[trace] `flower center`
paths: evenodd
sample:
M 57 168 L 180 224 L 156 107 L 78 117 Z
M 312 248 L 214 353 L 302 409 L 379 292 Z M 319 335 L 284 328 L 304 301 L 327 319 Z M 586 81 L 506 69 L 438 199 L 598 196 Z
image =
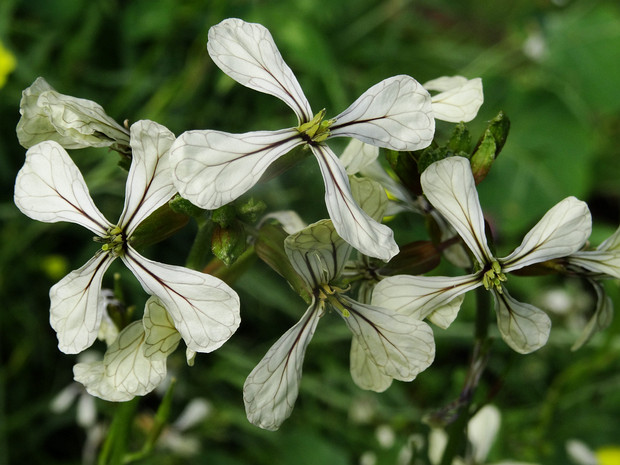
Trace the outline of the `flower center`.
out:
M 507 281 L 506 275 L 502 271 L 501 266 L 497 260 L 493 259 L 491 263 L 490 269 L 485 272 L 482 279 L 484 287 L 489 291 L 493 286 L 501 295 L 502 291 L 501 283 Z
M 302 124 L 296 128 L 304 140 L 308 143 L 319 143 L 324 141 L 329 137 L 330 133 L 329 127 L 336 120 L 332 119 L 323 121 L 325 114 L 325 109 L 323 109 L 314 116 L 312 120 Z
M 101 247 L 102 250 L 111 254 L 116 257 L 121 256 L 125 253 L 125 249 L 126 239 L 125 234 L 121 227 L 115 226 L 108 229 L 105 236 L 101 237 L 95 237 L 94 239 L 95 241 L 103 244 Z
M 320 285 L 318 289 L 318 297 L 321 302 L 327 302 L 342 314 L 345 318 L 350 316 L 349 310 L 345 304 L 338 299 L 338 294 L 346 292 L 348 288 L 343 289 L 326 283 Z

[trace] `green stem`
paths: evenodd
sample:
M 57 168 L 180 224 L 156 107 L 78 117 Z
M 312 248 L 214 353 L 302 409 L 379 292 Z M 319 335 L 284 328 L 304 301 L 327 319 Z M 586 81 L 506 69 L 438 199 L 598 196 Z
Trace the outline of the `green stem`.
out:
M 205 216 L 195 217 L 198 225 L 198 230 L 193 244 L 188 256 L 185 267 L 196 270 L 202 270 L 208 260 L 211 253 L 211 239 L 213 232 L 213 222 Z
M 474 412 L 471 407 L 472 401 L 481 376 L 486 366 L 489 348 L 488 339 L 488 327 L 490 320 L 490 304 L 489 293 L 484 287 L 479 287 L 476 291 L 476 302 L 477 306 L 476 313 L 474 335 L 475 341 L 471 360 L 463 389 L 457 402 L 456 419 L 446 429 L 448 440 L 440 465 L 451 465 L 455 457 L 467 448 L 467 425 Z
M 135 398 L 127 402 L 123 402 L 118 404 L 105 441 L 100 452 L 98 460 L 98 465 L 122 465 L 126 451 L 130 428 L 133 422 L 133 417 L 138 405 L 139 398 Z

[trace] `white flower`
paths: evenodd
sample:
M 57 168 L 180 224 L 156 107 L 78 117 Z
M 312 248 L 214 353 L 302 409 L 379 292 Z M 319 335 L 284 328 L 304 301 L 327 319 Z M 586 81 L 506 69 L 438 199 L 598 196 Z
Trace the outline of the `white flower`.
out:
M 461 76 L 445 76 L 427 82 L 422 86 L 429 91 L 438 91 L 439 93 L 431 97 L 434 118 L 445 121 L 454 123 L 463 122 L 469 122 L 475 118 L 483 102 L 483 90 L 481 78 L 475 78 L 470 80 Z
M 488 455 L 500 429 L 501 417 L 499 410 L 493 405 L 487 404 L 478 411 L 469 421 L 467 428 L 467 438 L 469 443 L 467 460 L 461 457 L 455 457 L 451 465 L 479 464 L 480 465 L 485 464 Z M 448 441 L 448 437 L 446 433 L 443 429 L 433 428 L 429 434 L 428 453 L 431 464 L 436 465 L 440 463 Z M 531 463 L 503 460 L 504 461 L 494 463 L 494 465 L 536 465 Z
M 97 337 L 103 314 L 101 286 L 103 275 L 113 260 L 119 257 L 137 278 L 146 292 L 159 298 L 173 319 L 175 326 L 190 349 L 201 352 L 209 352 L 218 348 L 233 334 L 240 322 L 238 295 L 222 281 L 209 275 L 182 267 L 158 263 L 141 256 L 131 245 L 132 235 L 141 222 L 160 206 L 168 201 L 175 192 L 170 175 L 169 150 L 175 135 L 162 126 L 150 121 L 140 121 L 131 126 L 132 163 L 128 176 L 124 207 L 117 225 L 111 224 L 94 205 L 82 176 L 77 167 L 66 152 L 56 141 L 41 142 L 28 150 L 24 166 L 17 175 L 14 199 L 19 209 L 30 218 L 46 222 L 68 221 L 82 225 L 97 235 L 96 241 L 102 243 L 101 247 L 83 267 L 70 273 L 50 289 L 51 308 L 50 323 L 57 333 L 60 350 L 66 353 L 78 353 L 91 345 Z
M 435 347 L 432 331 L 425 322 L 374 306 L 362 304 L 344 295 L 345 290 L 337 287 L 337 280 L 353 248 L 338 236 L 330 220 L 322 220 L 285 239 L 285 250 L 293 266 L 311 291 L 312 302 L 300 320 L 274 344 L 248 377 L 244 385 L 244 401 L 249 422 L 268 430 L 276 430 L 291 413 L 297 397 L 306 347 L 313 335 L 319 320 L 329 308 L 340 314 L 353 334 L 351 353 L 351 370 L 354 380 L 363 388 L 381 391 L 387 388 L 393 379 L 410 381 L 431 364 L 434 358 Z M 373 377 L 379 375 L 378 381 Z
M 107 349 L 102 360 L 75 364 L 74 369 L 74 379 L 83 384 L 89 394 L 110 401 L 126 401 L 136 396 L 143 396 L 155 389 L 166 377 L 166 359 L 177 347 L 181 337 L 167 311 L 156 297 L 150 297 L 146 304 L 142 321 L 134 321 L 122 330 L 116 339 Z
M 469 275 L 457 277 L 424 277 L 401 275 L 387 278 L 377 284 L 373 293 L 372 305 L 395 309 L 414 315 L 421 319 L 427 317 L 444 328 L 455 318 L 464 293 L 483 285 L 493 293 L 499 330 L 504 340 L 516 351 L 522 353 L 532 352 L 546 343 L 551 325 L 549 317 L 542 311 L 532 305 L 519 302 L 509 295 L 505 286 L 506 274 L 532 264 L 570 255 L 582 247 L 591 231 L 591 218 L 587 205 L 573 197 L 569 197 L 556 204 L 528 233 L 519 247 L 505 258 L 495 258 L 487 244 L 483 213 L 479 202 L 469 161 L 461 157 L 450 157 L 432 164 L 423 173 L 421 179 L 423 190 L 430 203 L 439 211 L 456 230 L 472 253 L 478 271 Z
M 364 254 L 387 260 L 399 252 L 391 230 L 371 219 L 361 210 L 352 197 L 346 173 L 338 159 L 324 141 L 332 137 L 353 137 L 373 145 L 398 150 L 419 150 L 429 145 L 435 132 L 429 93 L 411 77 L 402 75 L 389 78 L 371 87 L 347 109 L 333 119 L 325 120 L 325 109 L 314 115 L 308 102 L 294 75 L 282 58 L 268 30 L 259 24 L 247 23 L 238 19 L 227 19 L 210 29 L 207 47 L 212 60 L 228 75 L 243 85 L 274 96 L 285 102 L 295 113 L 298 119 L 297 127 L 273 131 L 261 131 L 233 134 L 210 130 L 185 131 L 176 141 L 171 149 L 174 168 L 175 183 L 181 195 L 202 208 L 213 209 L 232 201 L 251 188 L 274 161 L 299 145 L 307 145 L 318 161 L 325 185 L 325 201 L 330 216 L 339 235 Z
M 21 117 L 17 125 L 16 131 L 20 143 L 24 148 L 29 148 L 43 141 L 52 140 L 57 142 L 66 149 L 77 149 L 87 147 L 111 147 L 118 150 L 124 151 L 129 143 L 129 131 L 120 125 L 105 113 L 104 109 L 95 102 L 61 94 L 53 89 L 43 78 L 39 76 L 32 85 L 23 91 L 20 106 Z

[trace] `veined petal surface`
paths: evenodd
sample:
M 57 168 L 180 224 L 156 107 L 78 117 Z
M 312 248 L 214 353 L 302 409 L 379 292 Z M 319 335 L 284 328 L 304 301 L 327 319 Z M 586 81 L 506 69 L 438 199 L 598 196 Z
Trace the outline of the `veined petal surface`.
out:
M 173 319 L 174 325 L 189 348 L 198 352 L 210 352 L 218 348 L 231 337 L 240 324 L 239 299 L 235 291 L 218 278 L 182 267 L 158 263 L 143 257 L 128 245 L 128 250 L 122 258 L 124 262 L 140 282 L 146 292 L 157 297 Z
M 532 305 L 520 302 L 509 295 L 505 287 L 503 287 L 501 295 L 497 290 L 492 292 L 494 297 L 498 328 L 505 342 L 515 351 L 524 354 L 531 353 L 546 344 L 549 334 L 551 326 L 551 321 L 547 314 L 538 308 Z
M 356 336 L 352 340 L 350 355 L 350 370 L 353 381 L 361 388 L 367 390 L 371 390 L 375 392 L 383 392 L 391 386 L 393 378 L 385 374 L 372 360 L 367 354 L 363 346 Z
M 493 256 L 486 241 L 484 219 L 469 161 L 464 157 L 454 156 L 436 162 L 430 165 L 421 175 L 421 183 L 424 193 L 430 202 L 446 219 L 455 229 L 474 255 L 481 266 L 490 262 Z
M 613 319 L 613 302 L 610 297 L 606 294 L 602 284 L 599 282 L 591 279 L 590 282 L 594 288 L 597 296 L 596 308 L 580 335 L 571 348 L 572 352 L 580 348 L 590 340 L 596 333 L 605 329 L 610 325 Z
M 103 314 L 103 297 L 101 291 L 101 286 L 103 275 L 114 259 L 112 255 L 104 253 L 98 253 L 80 268 L 71 272 L 50 289 L 50 324 L 57 334 L 59 343 L 58 347 L 62 352 L 70 354 L 78 353 L 91 346 L 97 337 Z
M 345 322 L 366 353 L 370 363 L 375 364 L 379 370 L 388 376 L 401 381 L 411 381 L 431 364 L 435 355 L 435 344 L 432 330 L 429 325 L 418 319 L 383 308 L 362 304 L 344 296 L 339 296 L 340 301 L 350 313 L 348 317 L 342 316 Z
M 277 430 L 280 426 L 291 414 L 298 394 L 304 356 L 307 346 L 313 335 L 322 311 L 314 301 L 299 321 L 291 328 L 272 346 L 264 357 L 252 371 L 244 383 L 244 400 L 246 412 L 249 421 L 253 424 L 267 430 Z
M 173 321 L 169 314 L 156 297 L 152 297 L 147 300 L 142 321 L 144 328 L 145 335 L 144 348 L 144 354 L 147 358 L 156 359 L 164 359 L 176 349 L 181 339 L 181 335 L 176 329 Z
M 346 241 L 365 255 L 378 258 L 387 261 L 397 254 L 399 250 L 390 228 L 375 221 L 365 212 L 360 208 L 353 198 L 347 175 L 335 154 L 325 145 L 310 146 L 319 163 L 325 186 L 325 201 L 331 219 L 338 234 Z
M 173 168 L 173 182 L 181 195 L 196 205 L 206 209 L 214 209 L 233 201 L 252 187 L 259 179 L 272 162 L 289 152 L 293 148 L 304 143 L 299 132 L 293 128 L 276 131 L 259 131 L 240 134 L 233 134 L 210 130 L 199 130 L 184 132 L 170 147 L 170 158 Z
M 591 216 L 587 204 L 573 197 L 567 197 L 549 210 L 543 217 L 528 233 L 519 247 L 511 254 L 500 261 L 505 272 L 509 272 L 533 264 L 556 258 L 567 256 L 581 249 L 591 233 Z
M 229 76 L 241 84 L 252 89 L 275 96 L 286 103 L 293 110 L 297 116 L 299 124 L 310 121 L 313 116 L 311 108 L 295 76 L 283 59 L 269 31 L 264 26 L 254 23 L 248 23 L 236 18 L 229 18 L 210 28 L 208 35 L 207 49 L 209 54 L 217 66 Z
M 377 182 L 369 178 L 351 176 L 349 179 L 352 195 L 357 204 L 375 221 L 380 222 L 384 216 L 388 206 L 388 198 L 384 188 Z
M 141 321 L 134 321 L 122 330 L 115 342 L 107 349 L 103 361 L 105 376 L 109 378 L 109 382 L 116 390 L 136 396 L 143 396 L 155 389 L 164 379 L 167 371 L 165 358 L 156 360 L 146 357 L 144 352 L 145 332 Z
M 116 402 L 121 402 L 131 400 L 134 396 L 128 393 L 116 390 L 112 384 L 110 378 L 106 376 L 103 361 L 86 362 L 78 363 L 73 366 L 74 380 L 84 385 L 87 392 L 93 396 L 100 398 L 107 401 Z
M 481 275 L 475 274 L 457 277 L 425 276 L 397 275 L 388 277 L 380 281 L 374 288 L 372 298 L 371 305 L 396 311 L 401 314 L 408 315 L 421 320 L 449 304 L 454 302 L 449 313 L 455 316 L 463 299 L 456 299 L 461 295 L 482 285 Z
M 481 78 L 476 78 L 469 80 L 461 76 L 453 76 L 440 78 L 423 84 L 425 89 L 439 91 L 440 93 L 431 97 L 432 106 L 434 117 L 441 120 L 455 123 L 462 122 L 469 122 L 475 118 L 484 100 L 482 82 Z
M 57 142 L 47 141 L 35 145 L 27 151 L 25 164 L 18 173 L 15 184 L 14 201 L 18 208 L 26 215 L 33 219 L 44 222 L 53 222 L 66 221 L 80 224 L 99 236 L 103 236 L 111 225 L 97 208 L 93 202 L 81 172 L 67 153 Z
M 175 139 L 175 135 L 162 125 L 146 120 L 142 120 L 133 124 L 130 129 L 130 145 L 132 149 L 132 161 L 126 185 L 125 202 L 119 225 L 126 228 L 125 235 L 130 236 L 143 220 L 159 207 L 170 199 L 176 192 L 172 179 L 172 171 L 169 159 L 169 149 Z
M 358 173 L 365 167 L 374 162 L 379 157 L 379 147 L 365 143 L 358 139 L 352 138 L 340 157 L 341 164 L 345 167 L 347 174 L 352 175 Z
M 311 289 L 316 289 L 322 284 L 328 283 L 340 274 L 351 252 L 351 246 L 342 239 L 336 232 L 331 220 L 321 220 L 286 238 L 284 242 L 285 251 L 291 263 L 299 275 L 302 276 Z
M 435 123 L 431 107 L 430 95 L 416 80 L 409 76 L 399 75 L 384 80 L 371 87 L 343 112 L 335 118 L 335 121 L 330 128 L 331 137 L 353 137 L 371 145 L 402 151 L 407 150 L 417 150 L 427 147 L 431 142 L 434 135 Z

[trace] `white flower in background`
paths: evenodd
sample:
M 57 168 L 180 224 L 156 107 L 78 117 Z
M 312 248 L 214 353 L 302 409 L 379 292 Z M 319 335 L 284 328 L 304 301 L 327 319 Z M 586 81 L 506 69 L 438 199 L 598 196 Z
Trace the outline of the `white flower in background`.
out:
M 327 310 L 333 310 L 341 316 L 353 334 L 351 353 L 351 371 L 355 382 L 363 388 L 379 391 L 386 389 L 393 379 L 410 381 L 431 364 L 434 358 L 435 346 L 432 331 L 425 322 L 374 306 L 362 304 L 344 295 L 345 289 L 338 287 L 338 279 L 352 250 L 351 246 L 338 236 L 331 220 L 322 220 L 285 239 L 285 250 L 293 266 L 305 282 L 312 296 L 312 302 L 301 319 L 276 342 L 250 374 L 244 385 L 244 400 L 249 421 L 263 429 L 276 430 L 291 413 L 298 393 L 305 350 L 316 329 L 319 320 Z M 380 384 L 375 383 L 375 373 L 381 374 Z M 386 387 L 384 377 L 388 380 Z
M 182 267 L 163 264 L 142 257 L 131 245 L 132 235 L 143 220 L 172 197 L 176 191 L 172 183 L 168 153 L 175 135 L 162 126 L 150 121 L 140 121 L 131 126 L 132 164 L 128 175 L 124 207 L 117 225 L 111 224 L 94 205 L 80 171 L 66 152 L 56 141 L 41 142 L 27 151 L 25 165 L 17 175 L 14 198 L 16 204 L 21 211 L 32 219 L 47 222 L 69 221 L 82 225 L 97 235 L 96 241 L 102 243 L 101 247 L 83 267 L 70 273 L 50 289 L 50 323 L 57 333 L 60 350 L 66 353 L 78 353 L 90 346 L 97 337 L 103 314 L 101 286 L 103 275 L 112 262 L 119 257 L 137 278 L 147 293 L 158 297 L 174 321 L 174 325 L 190 349 L 199 352 L 209 352 L 218 348 L 234 333 L 240 323 L 238 295 L 228 286 L 215 277 Z
M 566 198 L 550 209 L 525 237 L 520 246 L 505 258 L 495 258 L 486 241 L 484 219 L 469 162 L 464 157 L 450 157 L 432 164 L 423 173 L 421 179 L 423 190 L 430 203 L 439 211 L 459 234 L 471 252 L 476 263 L 476 273 L 458 277 L 426 277 L 402 275 L 389 277 L 378 283 L 373 292 L 372 305 L 394 309 L 402 313 L 412 314 L 421 319 L 427 317 L 441 326 L 433 317 L 440 315 L 445 319 L 443 327 L 455 317 L 465 292 L 483 285 L 493 293 L 499 330 L 504 340 L 517 352 L 529 353 L 546 344 L 551 324 L 549 317 L 541 310 L 532 305 L 519 302 L 510 296 L 505 286 L 506 274 L 530 265 L 572 254 L 582 247 L 591 231 L 591 218 L 587 205 L 573 197 Z
M 440 92 L 431 97 L 432 107 L 434 118 L 445 121 L 454 123 L 463 122 L 469 122 L 475 118 L 483 102 L 483 88 L 481 78 L 468 79 L 461 76 L 445 76 L 424 83 L 423 86 L 426 90 Z
M 186 131 L 176 140 L 171 149 L 175 183 L 181 195 L 202 208 L 215 209 L 234 200 L 251 188 L 274 161 L 298 146 L 308 146 L 318 161 L 325 185 L 325 201 L 330 216 L 339 235 L 364 254 L 387 260 L 399 252 L 391 229 L 369 218 L 353 199 L 346 173 L 338 159 L 325 142 L 331 137 L 353 137 L 373 145 L 398 150 L 419 150 L 429 145 L 434 135 L 434 122 L 429 93 L 416 81 L 405 75 L 391 77 L 370 88 L 347 109 L 333 119 L 325 119 L 325 109 L 314 115 L 308 102 L 296 78 L 281 56 L 268 30 L 263 25 L 248 23 L 238 19 L 227 19 L 210 29 L 207 46 L 211 58 L 224 72 L 239 83 L 255 90 L 275 96 L 285 102 L 296 114 L 299 123 L 295 127 L 274 131 L 258 131 L 241 134 L 233 134 L 211 130 Z
M 501 417 L 499 410 L 493 405 L 487 404 L 478 411 L 470 420 L 467 426 L 467 437 L 469 444 L 467 459 L 460 457 L 455 457 L 451 465 L 458 465 L 475 464 L 480 465 L 485 464 L 488 455 L 500 429 Z M 431 464 L 436 465 L 440 463 L 448 441 L 448 437 L 445 431 L 439 428 L 433 428 L 430 433 L 428 443 L 428 453 Z M 507 460 L 496 462 L 493 465 L 535 465 L 530 463 Z
M 83 384 L 89 394 L 110 401 L 127 401 L 136 396 L 143 396 L 152 391 L 163 382 L 166 376 L 166 359 L 177 347 L 181 337 L 167 311 L 156 297 L 150 297 L 146 304 L 142 320 L 132 322 L 121 331 L 116 339 L 107 349 L 102 360 L 80 363 L 74 366 L 74 379 Z M 188 363 L 190 364 L 192 355 L 188 354 Z
M 21 117 L 16 128 L 18 138 L 21 145 L 26 148 L 30 148 L 40 142 L 52 140 L 57 142 L 66 149 L 77 149 L 87 147 L 111 147 L 118 150 L 124 151 L 129 144 L 129 131 L 107 115 L 102 107 L 93 101 L 60 94 L 49 85 L 44 78 L 38 77 L 32 85 L 23 91 L 20 106 Z
M 566 258 L 571 265 L 576 265 L 597 274 L 602 274 L 606 277 L 610 277 L 620 279 L 620 226 L 612 235 L 603 242 L 594 250 L 584 250 L 578 251 Z

